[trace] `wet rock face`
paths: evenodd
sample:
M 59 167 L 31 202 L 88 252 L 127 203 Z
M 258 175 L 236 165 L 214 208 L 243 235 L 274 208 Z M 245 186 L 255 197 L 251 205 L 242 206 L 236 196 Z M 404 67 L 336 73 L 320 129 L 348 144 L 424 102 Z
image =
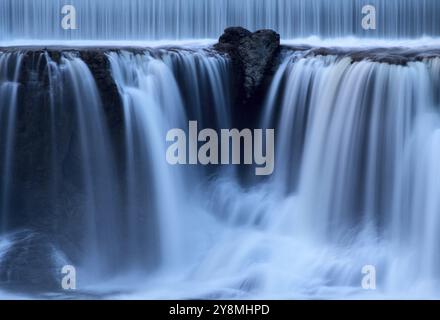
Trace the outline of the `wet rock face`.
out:
M 240 27 L 230 27 L 224 30 L 224 34 L 220 36 L 219 41 L 219 45 L 225 45 L 222 47 L 226 48 L 228 45 L 232 48 L 237 47 L 240 45 L 240 41 L 243 39 L 252 35 L 252 32 L 244 28 Z M 218 47 L 221 48 L 221 46 Z
M 272 30 L 261 30 L 241 39 L 238 48 L 238 55 L 243 64 L 244 72 L 244 78 L 245 98 L 250 99 L 263 82 L 264 78 L 269 74 L 271 74 L 276 64 L 275 59 L 280 47 L 280 36 Z
M 90 70 L 96 82 L 100 95 L 104 110 L 106 114 L 109 127 L 114 131 L 110 132 L 123 137 L 123 110 L 121 97 L 120 97 L 117 86 L 110 70 L 111 68 L 110 63 L 106 54 L 108 51 L 101 49 L 89 49 L 87 50 L 81 50 L 79 54 L 81 58 L 86 64 Z
M 261 101 L 262 92 L 268 80 L 274 74 L 279 63 L 280 41 L 280 35 L 272 30 L 260 30 L 253 33 L 241 27 L 232 27 L 225 29 L 224 33 L 219 39 L 219 43 L 213 47 L 218 51 L 226 53 L 231 57 L 234 70 L 235 78 L 235 84 L 238 104 L 245 108 L 258 105 L 257 101 Z

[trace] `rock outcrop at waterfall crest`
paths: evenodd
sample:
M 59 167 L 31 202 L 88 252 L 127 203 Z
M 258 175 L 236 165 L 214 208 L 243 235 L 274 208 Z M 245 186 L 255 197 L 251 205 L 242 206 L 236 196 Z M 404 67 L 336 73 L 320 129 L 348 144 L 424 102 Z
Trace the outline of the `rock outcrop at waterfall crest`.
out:
M 272 30 L 259 30 L 253 33 L 248 30 L 241 27 L 228 27 L 219 39 L 219 42 L 213 47 L 218 51 L 227 53 L 231 58 L 233 64 L 238 90 L 238 95 L 239 103 L 245 105 L 254 99 L 259 90 L 264 84 L 265 80 L 273 74 L 278 64 L 278 55 L 280 51 L 280 35 Z

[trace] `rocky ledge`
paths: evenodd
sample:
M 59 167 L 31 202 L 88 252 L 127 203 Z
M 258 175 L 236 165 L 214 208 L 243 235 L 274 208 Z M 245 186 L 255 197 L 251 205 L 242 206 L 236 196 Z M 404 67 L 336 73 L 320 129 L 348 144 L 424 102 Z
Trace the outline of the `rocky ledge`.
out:
M 393 65 L 405 66 L 411 62 L 422 61 L 426 59 L 436 58 L 440 57 L 440 48 L 430 48 L 418 47 L 414 48 L 400 47 L 375 47 L 367 48 L 361 47 L 357 48 L 347 47 L 314 47 L 305 45 L 301 46 L 282 46 L 282 51 L 300 52 L 298 51 L 304 52 L 303 57 L 324 56 L 336 56 L 339 58 L 349 57 L 353 62 L 368 61 Z

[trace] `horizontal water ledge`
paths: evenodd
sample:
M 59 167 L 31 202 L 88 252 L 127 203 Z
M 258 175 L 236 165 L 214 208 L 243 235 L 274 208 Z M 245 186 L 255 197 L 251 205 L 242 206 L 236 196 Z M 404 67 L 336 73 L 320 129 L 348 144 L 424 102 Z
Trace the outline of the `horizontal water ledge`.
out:
M 287 41 L 283 41 L 281 47 L 283 52 L 303 52 L 302 57 L 319 56 L 329 56 L 348 57 L 355 61 L 369 60 L 374 62 L 378 62 L 399 65 L 405 65 L 412 61 L 421 61 L 427 58 L 435 58 L 440 57 L 440 40 L 434 45 L 422 45 L 414 42 L 410 43 L 396 42 L 393 46 L 390 42 L 385 43 L 377 42 L 376 44 L 352 46 L 341 42 L 339 46 L 336 42 L 332 43 L 327 41 L 321 43 L 317 42 L 310 42 L 298 40 Z M 170 42 L 136 42 L 116 41 L 108 42 L 104 41 L 100 42 L 73 42 L 57 43 L 55 42 L 42 44 L 32 43 L 23 43 L 5 46 L 0 45 L 0 52 L 28 51 L 33 52 L 39 51 L 60 52 L 78 51 L 103 52 L 103 53 L 122 50 L 134 52 L 138 52 L 162 50 L 187 50 L 191 51 L 206 50 L 217 51 L 214 47 L 216 40 L 202 40 L 187 42 L 180 41 Z
M 169 40 L 147 41 L 120 41 L 118 40 L 114 41 L 102 40 L 103 41 L 95 40 L 38 40 L 24 40 L 4 41 L 0 41 L 0 48 L 29 48 L 33 47 L 44 48 L 116 48 L 149 48 L 172 47 L 192 47 L 190 48 L 206 47 L 216 43 L 218 39 L 192 39 L 190 40 Z
M 166 40 L 147 41 L 129 40 L 46 40 L 42 39 L 36 40 L 22 40 L 0 41 L 0 48 L 15 47 L 76 47 L 91 47 L 96 48 L 103 47 L 122 48 L 120 47 L 143 48 L 176 47 L 205 47 L 215 44 L 218 40 L 214 38 L 208 38 L 206 39 Z M 309 37 L 307 38 L 281 39 L 281 44 L 288 46 L 299 46 L 301 45 L 315 47 L 329 47 L 352 48 L 390 48 L 388 47 L 418 48 L 421 50 L 427 48 L 440 48 L 440 37 L 426 37 L 415 39 L 384 40 L 382 39 L 370 39 L 351 37 L 324 39 L 317 37 Z

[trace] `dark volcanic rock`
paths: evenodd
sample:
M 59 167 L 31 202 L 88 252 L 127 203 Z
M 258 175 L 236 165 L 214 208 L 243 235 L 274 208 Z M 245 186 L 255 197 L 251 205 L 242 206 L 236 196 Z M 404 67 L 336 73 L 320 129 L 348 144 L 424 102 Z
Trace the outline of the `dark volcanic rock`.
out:
M 246 95 L 245 98 L 250 99 L 263 82 L 264 78 L 269 74 L 272 74 L 274 68 L 277 64 L 275 61 L 276 54 L 278 53 L 280 46 L 280 36 L 272 30 L 261 30 L 241 39 L 238 48 L 239 57 L 243 64 L 244 70 L 244 86 Z
M 224 33 L 219 39 L 219 44 L 232 47 L 237 47 L 240 45 L 240 41 L 244 38 L 248 37 L 252 35 L 252 32 L 244 28 L 240 27 L 231 27 L 226 29 L 225 29 Z
M 244 96 L 245 101 L 251 99 L 255 92 L 262 84 L 265 76 L 273 74 L 275 68 L 278 64 L 276 58 L 280 48 L 280 35 L 271 30 L 260 30 L 254 33 L 240 27 L 231 27 L 224 30 L 224 34 L 219 38 L 219 43 L 214 46 L 218 51 L 225 52 L 230 55 L 237 72 L 243 82 Z
M 263 89 L 275 72 L 276 68 L 279 64 L 278 57 L 280 50 L 280 36 L 275 31 L 269 30 L 260 30 L 253 33 L 241 27 L 232 27 L 225 29 L 224 34 L 219 38 L 219 43 L 214 46 L 215 49 L 221 52 L 227 53 L 231 58 L 234 70 L 236 92 L 239 105 L 245 108 L 255 107 L 256 101 L 261 101 Z

